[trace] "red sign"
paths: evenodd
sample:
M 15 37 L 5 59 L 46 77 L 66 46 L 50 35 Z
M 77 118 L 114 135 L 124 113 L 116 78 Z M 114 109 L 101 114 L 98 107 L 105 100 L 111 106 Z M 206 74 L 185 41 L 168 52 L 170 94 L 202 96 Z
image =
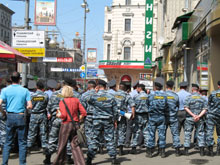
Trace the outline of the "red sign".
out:
M 70 63 L 74 62 L 73 61 L 73 58 L 69 57 L 65 58 L 57 58 L 57 62 Z

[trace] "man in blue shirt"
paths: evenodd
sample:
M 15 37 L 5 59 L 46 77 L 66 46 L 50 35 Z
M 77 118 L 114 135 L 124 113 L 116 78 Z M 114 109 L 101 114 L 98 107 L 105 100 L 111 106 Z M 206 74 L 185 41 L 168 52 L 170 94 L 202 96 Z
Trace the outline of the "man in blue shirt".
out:
M 178 119 L 179 133 L 181 132 L 182 126 L 184 129 L 184 125 L 186 117 L 186 111 L 184 109 L 184 104 L 186 97 L 191 95 L 190 93 L 186 91 L 188 86 L 188 83 L 186 82 L 182 82 L 178 85 L 180 85 L 180 90 L 177 94 L 179 98 L 179 110 L 177 114 Z
M 12 83 L 12 85 L 8 86 L 9 87 L 3 89 L 1 93 L 0 102 L 0 106 L 1 106 L 3 102 L 3 100 L 6 105 L 7 118 L 6 127 L 6 140 L 4 145 L 3 154 L 3 161 L 2 165 L 7 165 L 8 163 L 9 156 L 12 143 L 14 135 L 17 131 L 18 136 L 19 152 L 19 164 L 22 165 L 26 165 L 26 148 L 27 142 L 25 134 L 26 130 L 26 126 L 25 117 L 24 113 L 26 109 L 31 109 L 32 105 L 29 91 L 19 85 L 20 78 L 20 74 L 18 72 L 14 72 L 11 77 Z

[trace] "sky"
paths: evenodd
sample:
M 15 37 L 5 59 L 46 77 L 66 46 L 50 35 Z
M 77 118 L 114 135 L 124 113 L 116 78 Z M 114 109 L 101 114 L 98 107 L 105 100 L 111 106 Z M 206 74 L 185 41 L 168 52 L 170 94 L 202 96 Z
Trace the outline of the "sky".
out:
M 84 15 L 84 10 L 81 6 L 84 0 L 57 0 L 57 26 L 61 33 L 64 39 L 66 47 L 71 48 L 73 47 L 73 39 L 75 36 L 75 32 L 79 32 L 81 38 L 83 39 Z M 87 0 L 89 7 L 90 11 L 87 15 L 87 27 L 86 48 L 97 48 L 98 56 L 98 60 L 102 60 L 103 52 L 103 37 L 102 39 L 104 28 L 104 7 L 112 5 L 112 0 Z M 0 2 L 8 7 L 15 12 L 12 18 L 12 25 L 24 25 L 25 9 L 25 2 L 21 0 L 1 0 Z M 32 29 L 35 29 L 33 22 L 34 20 L 34 14 L 35 0 L 30 0 L 30 14 Z M 42 26 L 37 29 L 45 30 L 47 28 L 44 26 Z M 49 27 L 50 30 L 57 30 L 57 27 Z

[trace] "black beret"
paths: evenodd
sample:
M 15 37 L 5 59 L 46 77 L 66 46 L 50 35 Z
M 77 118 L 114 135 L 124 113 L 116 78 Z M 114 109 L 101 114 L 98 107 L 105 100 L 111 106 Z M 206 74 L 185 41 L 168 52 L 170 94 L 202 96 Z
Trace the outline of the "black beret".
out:
M 194 84 L 193 82 L 192 87 L 198 88 L 199 90 L 199 85 L 198 84 Z
M 174 81 L 170 80 L 166 82 L 167 87 L 171 87 L 171 89 L 174 85 Z
M 55 89 L 57 86 L 57 82 L 55 80 L 51 79 L 47 81 L 47 87 Z
M 114 80 L 113 80 L 109 81 L 110 82 L 106 85 L 109 87 L 113 87 L 116 86 L 116 81 Z
M 184 82 L 182 82 L 178 85 L 181 87 L 187 87 L 189 85 L 188 82 L 183 81 Z
M 105 86 L 107 84 L 106 81 L 102 80 L 98 80 L 98 85 L 104 85 Z
M 217 84 L 218 84 L 219 87 L 220 85 L 220 81 L 219 80 Z
M 96 85 L 96 82 L 92 80 L 88 81 L 88 84 Z

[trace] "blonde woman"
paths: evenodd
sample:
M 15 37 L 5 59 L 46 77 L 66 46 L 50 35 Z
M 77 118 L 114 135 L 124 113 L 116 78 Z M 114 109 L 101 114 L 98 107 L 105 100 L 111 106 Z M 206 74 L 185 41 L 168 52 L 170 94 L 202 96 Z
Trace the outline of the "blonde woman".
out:
M 73 98 L 73 88 L 69 86 L 64 86 L 62 90 L 62 95 L 64 96 L 64 100 L 60 101 L 59 105 L 60 109 L 57 111 L 57 115 L 56 116 L 62 119 L 62 122 L 59 134 L 59 140 L 58 144 L 59 144 L 57 155 L 54 162 L 53 161 L 53 165 L 63 165 L 65 160 L 67 142 L 68 142 L 69 139 L 71 142 L 72 153 L 75 165 L 85 165 L 85 161 L 84 158 L 83 153 L 78 143 L 77 138 L 77 127 L 78 129 L 77 123 L 83 119 L 86 115 L 86 111 L 77 98 Z M 66 104 L 72 117 L 75 122 L 73 123 L 70 116 L 69 115 L 65 106 L 65 104 Z M 80 115 L 78 119 L 78 114 L 80 111 Z

